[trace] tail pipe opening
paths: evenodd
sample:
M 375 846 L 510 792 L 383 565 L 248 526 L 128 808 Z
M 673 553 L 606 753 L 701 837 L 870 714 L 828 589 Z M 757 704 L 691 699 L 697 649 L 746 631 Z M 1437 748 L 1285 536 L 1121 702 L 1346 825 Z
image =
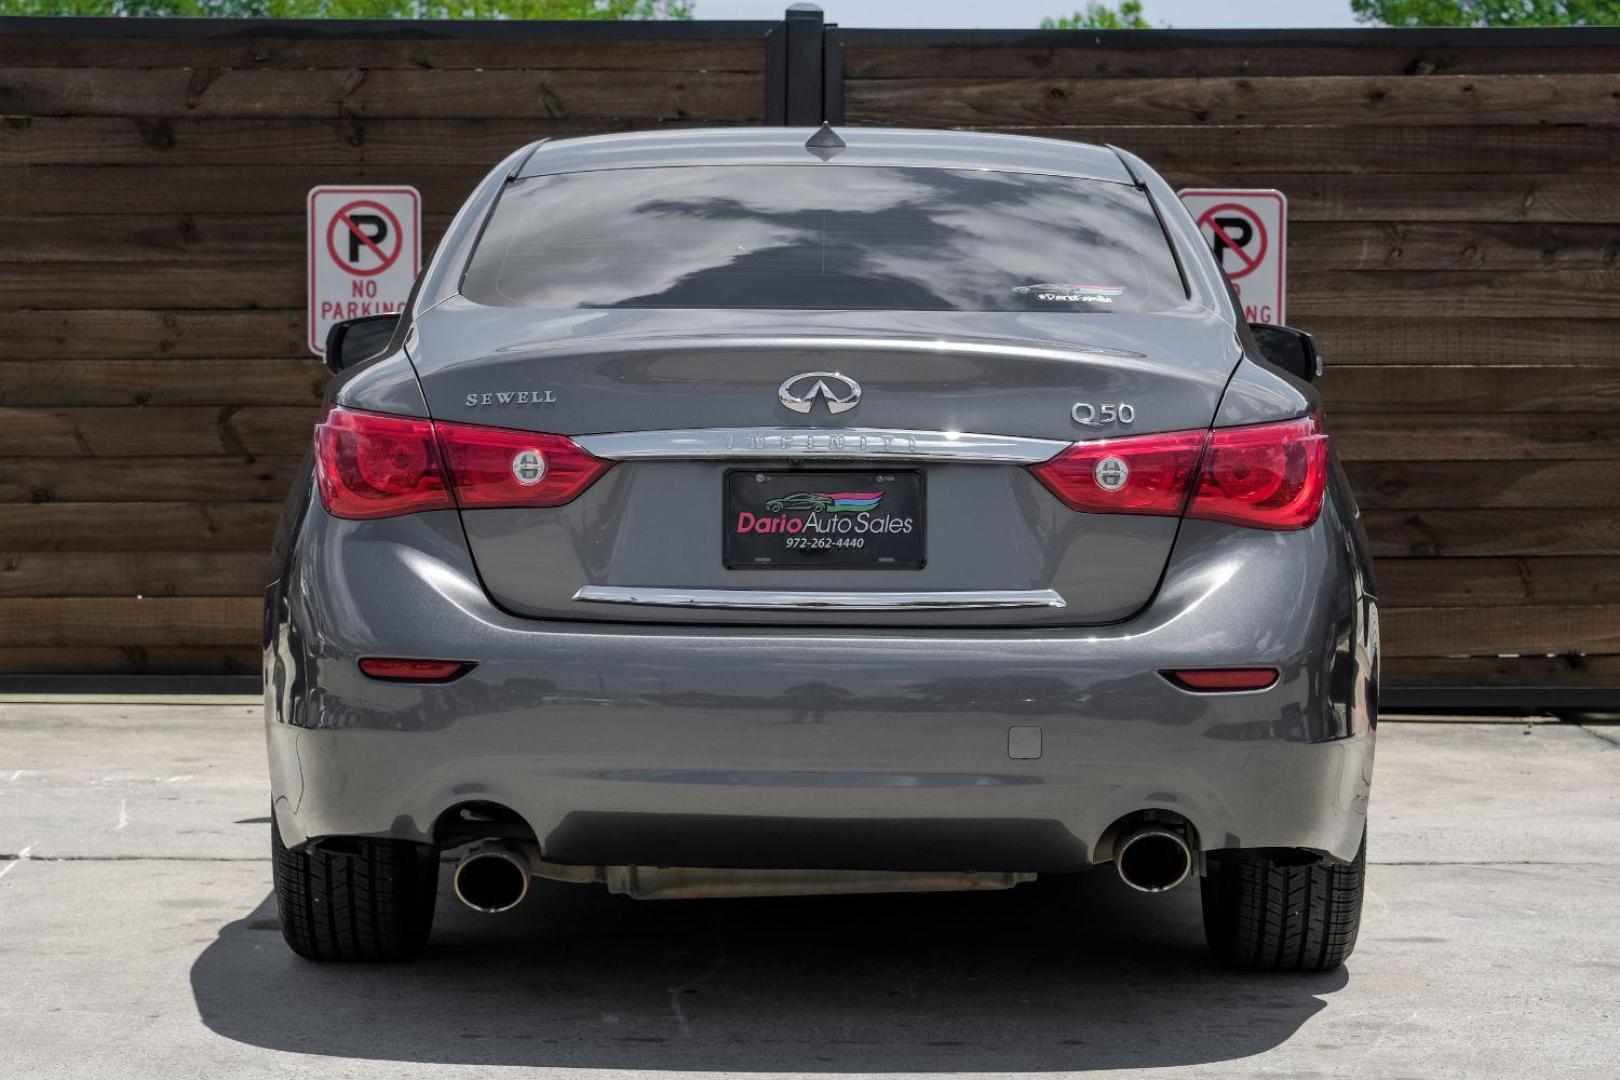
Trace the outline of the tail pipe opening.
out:
M 500 843 L 487 843 L 478 846 L 466 854 L 456 866 L 453 877 L 455 895 L 468 907 L 482 913 L 498 913 L 512 909 L 524 899 L 529 889 L 531 874 L 530 861 L 520 852 Z
M 1184 831 L 1173 826 L 1155 823 L 1147 823 L 1130 828 L 1114 842 L 1114 865 L 1122 881 L 1132 889 L 1150 893 L 1164 892 L 1174 888 L 1186 880 L 1194 866 L 1193 856 Z

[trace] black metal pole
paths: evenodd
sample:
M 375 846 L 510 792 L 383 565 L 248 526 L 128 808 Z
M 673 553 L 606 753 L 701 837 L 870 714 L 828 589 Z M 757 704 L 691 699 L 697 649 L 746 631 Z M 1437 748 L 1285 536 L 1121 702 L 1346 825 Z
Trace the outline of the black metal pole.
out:
M 785 100 L 783 122 L 789 126 L 819 126 L 823 119 L 823 78 L 824 16 L 820 8 L 810 3 L 795 3 L 786 10 L 784 18 L 785 32 L 784 66 L 785 80 Z

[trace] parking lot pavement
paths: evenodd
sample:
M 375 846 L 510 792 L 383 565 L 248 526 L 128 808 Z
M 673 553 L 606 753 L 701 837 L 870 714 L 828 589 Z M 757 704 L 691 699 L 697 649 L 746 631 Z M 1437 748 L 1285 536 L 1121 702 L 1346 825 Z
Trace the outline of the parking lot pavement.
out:
M 1341 972 L 1262 978 L 1222 972 L 1204 955 L 1195 887 L 1156 897 L 1131 894 L 1104 872 L 982 895 L 640 903 L 577 887 L 547 886 L 510 916 L 476 917 L 443 898 L 431 949 L 417 964 L 376 967 L 307 965 L 284 949 L 268 892 L 267 801 L 259 711 L 253 704 L 8 704 L 0 713 L 0 1077 L 483 1076 L 490 1065 L 613 1072 L 810 1074 L 1111 1072 L 1111 1076 L 1614 1077 L 1620 1042 L 1620 728 L 1518 723 L 1386 723 L 1380 732 L 1366 919 L 1358 952 Z

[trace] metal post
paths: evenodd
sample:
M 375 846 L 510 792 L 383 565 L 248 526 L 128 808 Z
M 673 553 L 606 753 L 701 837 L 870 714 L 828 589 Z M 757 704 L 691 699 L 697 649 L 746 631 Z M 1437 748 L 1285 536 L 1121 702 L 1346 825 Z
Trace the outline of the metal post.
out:
M 795 3 L 786 10 L 784 18 L 785 34 L 784 62 L 785 94 L 783 122 L 789 126 L 819 126 L 823 119 L 823 59 L 824 17 L 821 9 L 812 3 Z

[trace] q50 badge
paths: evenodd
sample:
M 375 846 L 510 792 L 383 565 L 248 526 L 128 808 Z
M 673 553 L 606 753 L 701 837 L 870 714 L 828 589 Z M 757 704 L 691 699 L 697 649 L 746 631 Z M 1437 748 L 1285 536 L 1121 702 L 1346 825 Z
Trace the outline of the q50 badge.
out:
M 1078 402 L 1071 408 L 1071 415 L 1075 422 L 1083 426 L 1099 426 L 1116 424 L 1126 426 L 1133 424 L 1136 417 L 1136 411 L 1133 405 L 1126 403 L 1095 404 L 1086 402 Z

